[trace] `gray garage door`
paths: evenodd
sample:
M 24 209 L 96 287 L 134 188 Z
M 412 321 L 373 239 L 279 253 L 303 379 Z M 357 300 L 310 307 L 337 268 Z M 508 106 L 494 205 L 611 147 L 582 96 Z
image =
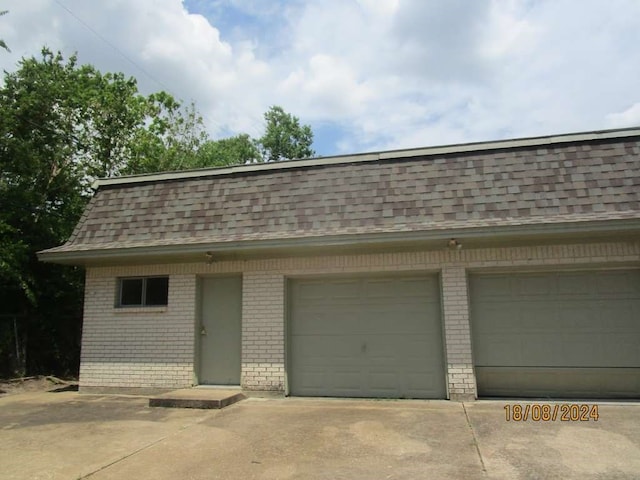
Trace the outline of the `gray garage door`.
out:
M 475 275 L 470 280 L 472 337 L 479 396 L 500 396 L 622 398 L 640 396 L 640 270 L 623 270 L 616 271 Z
M 292 280 L 290 286 L 289 359 L 289 379 L 290 391 L 292 395 L 401 398 L 445 398 L 445 389 L 438 277 L 434 275 L 405 277 L 378 276 Z

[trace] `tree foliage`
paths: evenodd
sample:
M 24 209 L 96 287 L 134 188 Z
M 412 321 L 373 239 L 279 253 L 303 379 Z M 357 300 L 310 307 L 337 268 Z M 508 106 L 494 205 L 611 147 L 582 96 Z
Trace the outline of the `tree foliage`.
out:
M 195 168 L 215 166 L 227 166 L 239 164 L 253 163 L 261 161 L 260 152 L 256 143 L 247 133 L 219 140 L 209 140 L 202 145 L 199 151 L 198 158 L 194 165 Z
M 10 284 L 20 286 L 18 290 L 31 306 L 37 302 L 36 287 L 32 268 L 28 268 L 33 250 L 67 238 L 84 205 L 82 197 L 83 179 L 91 172 L 100 173 L 93 162 L 81 163 L 77 161 L 85 147 L 84 135 L 78 125 L 87 112 L 78 106 L 87 83 L 91 80 L 86 70 L 76 70 L 73 60 L 66 65 L 50 52 L 45 52 L 41 63 L 32 59 L 23 61 L 18 72 L 6 75 L 4 87 L 0 91 L 0 203 L 3 207 L 0 212 L 0 227 L 3 267 L 0 271 L 3 280 L 14 280 Z M 25 310 L 23 304 L 17 310 Z
M 315 153 L 311 147 L 313 140 L 313 133 L 309 125 L 301 125 L 298 118 L 286 112 L 279 106 L 273 106 L 264 114 L 265 124 L 265 132 L 259 139 L 252 139 L 247 133 L 219 140 L 210 140 L 202 143 L 192 167 L 227 166 L 236 164 L 259 163 L 312 157 Z
M 138 129 L 134 136 L 125 164 L 119 173 L 126 174 L 137 174 L 196 168 L 199 161 L 199 151 L 208 139 L 203 123 L 202 118 L 197 111 L 193 103 L 185 107 L 166 92 L 159 92 L 149 96 L 146 100 L 146 114 L 148 126 Z
M 311 148 L 313 141 L 313 134 L 309 125 L 301 125 L 298 118 L 286 112 L 280 106 L 272 106 L 264 115 L 266 123 L 266 127 L 264 135 L 257 141 L 262 155 L 262 160 L 267 162 L 288 159 L 306 158 L 314 155 L 315 153 Z
M 91 185 L 96 178 L 125 173 L 140 173 L 175 166 L 190 154 L 194 156 L 204 138 L 204 130 L 193 106 L 184 109 L 180 103 L 164 91 L 145 97 L 138 93 L 136 81 L 121 74 L 102 74 L 90 65 L 78 65 L 75 55 L 66 60 L 61 55 L 43 48 L 41 57 L 22 59 L 17 70 L 6 74 L 0 94 L 0 338 L 8 338 L 2 333 L 18 319 L 19 343 L 28 341 L 26 364 L 12 366 L 17 372 L 40 371 L 47 366 L 57 373 L 75 370 L 78 362 L 80 321 L 82 308 L 82 273 L 80 269 L 40 263 L 35 256 L 37 251 L 59 245 L 68 239 L 92 192 Z M 6 357 L 9 346 L 0 344 L 0 356 Z M 0 361 L 6 368 L 8 361 Z
M 78 367 L 83 293 L 82 269 L 41 263 L 35 252 L 62 244 L 69 238 L 92 192 L 91 183 L 99 177 L 282 160 L 312 156 L 312 130 L 280 107 L 271 107 L 265 115 L 266 129 L 262 137 L 256 140 L 245 134 L 219 140 L 209 140 L 200 115 L 193 104 L 186 106 L 164 91 L 145 96 L 139 93 L 136 80 L 119 73 L 102 73 L 90 65 L 78 65 L 76 55 L 67 59 L 45 48 L 40 57 L 22 58 L 15 73 L 6 73 L 0 91 L 0 374 L 51 373 L 62 374 L 75 373 Z

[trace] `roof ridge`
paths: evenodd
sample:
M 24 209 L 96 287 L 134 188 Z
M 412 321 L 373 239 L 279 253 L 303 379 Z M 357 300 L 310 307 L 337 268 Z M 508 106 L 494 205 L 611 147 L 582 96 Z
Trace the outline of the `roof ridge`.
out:
M 445 145 L 342 155 L 289 160 L 265 163 L 236 165 L 228 167 L 217 167 L 180 171 L 165 172 L 97 179 L 92 186 L 97 189 L 103 186 L 109 186 L 133 184 L 157 182 L 242 173 L 288 169 L 341 164 L 366 162 L 423 156 L 478 152 L 511 148 L 541 147 L 546 145 L 550 145 L 636 137 L 640 137 L 640 127 L 625 128 L 519 138 Z

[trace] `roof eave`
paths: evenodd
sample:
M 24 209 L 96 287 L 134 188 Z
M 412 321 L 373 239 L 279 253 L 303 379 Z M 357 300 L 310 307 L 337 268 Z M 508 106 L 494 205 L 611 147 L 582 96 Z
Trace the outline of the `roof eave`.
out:
M 197 255 L 224 256 L 232 255 L 241 256 L 250 254 L 264 256 L 283 251 L 302 253 L 313 250 L 333 251 L 337 249 L 380 246 L 394 247 L 411 245 L 415 246 L 423 244 L 426 249 L 433 248 L 440 242 L 442 247 L 447 247 L 445 242 L 454 237 L 462 243 L 471 241 L 483 246 L 488 241 L 497 244 L 507 244 L 516 240 L 533 240 L 543 238 L 561 240 L 569 238 L 584 241 L 586 235 L 591 234 L 601 238 L 605 235 L 612 237 L 619 235 L 640 234 L 640 218 L 583 222 L 550 223 L 533 225 L 511 225 L 404 232 L 334 235 L 263 240 L 251 240 L 207 243 L 88 249 L 71 251 L 54 249 L 41 251 L 37 253 L 39 259 L 45 262 L 74 265 L 85 265 L 115 261 L 144 261 L 150 258 L 158 259 L 176 257 L 197 262 Z

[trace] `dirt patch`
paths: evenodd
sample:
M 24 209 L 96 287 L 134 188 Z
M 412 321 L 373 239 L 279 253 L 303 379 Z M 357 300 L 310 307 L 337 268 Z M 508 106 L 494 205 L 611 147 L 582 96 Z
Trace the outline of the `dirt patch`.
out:
M 65 380 L 52 376 L 34 376 L 11 379 L 0 379 L 0 397 L 28 392 L 47 391 L 64 391 L 77 390 L 77 382 L 73 380 Z

